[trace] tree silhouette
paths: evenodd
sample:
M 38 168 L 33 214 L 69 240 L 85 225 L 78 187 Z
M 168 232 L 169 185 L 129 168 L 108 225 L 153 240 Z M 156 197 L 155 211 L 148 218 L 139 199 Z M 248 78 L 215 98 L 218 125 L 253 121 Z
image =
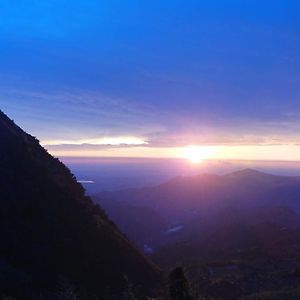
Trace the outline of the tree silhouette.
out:
M 183 270 L 181 267 L 177 267 L 170 273 L 169 278 L 169 294 L 170 300 L 191 300 L 192 298 L 190 294 L 188 282 L 185 275 Z

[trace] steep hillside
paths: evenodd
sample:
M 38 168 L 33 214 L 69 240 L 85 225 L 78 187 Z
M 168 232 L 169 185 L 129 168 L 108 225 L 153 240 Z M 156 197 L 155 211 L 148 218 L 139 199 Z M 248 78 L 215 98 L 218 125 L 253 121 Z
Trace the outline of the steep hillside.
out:
M 34 299 L 42 294 L 46 296 L 52 294 L 67 282 L 74 290 L 89 299 L 92 295 L 101 296 L 112 293 L 118 295 L 130 285 L 140 290 L 141 294 L 154 293 L 159 284 L 159 273 L 130 243 L 125 237 L 107 217 L 101 208 L 93 204 L 89 197 L 85 196 L 82 186 L 76 182 L 75 178 L 65 166 L 46 152 L 35 138 L 27 134 L 13 123 L 7 116 L 0 112 L 0 236 L 1 240 L 0 249 L 0 289 L 3 294 L 12 295 L 21 299 Z

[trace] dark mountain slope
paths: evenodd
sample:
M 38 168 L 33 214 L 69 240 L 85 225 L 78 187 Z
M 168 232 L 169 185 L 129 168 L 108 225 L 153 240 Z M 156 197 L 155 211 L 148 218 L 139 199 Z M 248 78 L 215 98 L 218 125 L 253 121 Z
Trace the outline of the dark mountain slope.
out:
M 11 294 L 22 299 L 33 299 L 37 295 L 56 289 L 60 282 L 65 281 L 89 295 L 103 296 L 108 290 L 112 291 L 116 294 L 121 293 L 124 288 L 130 282 L 144 293 L 151 293 L 159 284 L 159 273 L 128 241 L 109 220 L 99 206 L 95 206 L 90 199 L 84 195 L 84 190 L 65 166 L 46 152 L 35 138 L 27 134 L 14 124 L 10 119 L 0 112 L 0 236 L 1 240 L 0 249 L 0 289 L 2 293 Z
M 106 200 L 108 201 L 102 200 L 101 205 L 105 210 L 112 220 L 117 220 L 119 228 L 122 228 L 122 231 L 134 241 L 141 249 L 145 249 L 147 245 L 155 243 L 156 236 L 158 232 L 163 232 L 167 225 L 161 215 L 156 211 L 148 207 L 133 206 L 129 204 L 112 201 Z

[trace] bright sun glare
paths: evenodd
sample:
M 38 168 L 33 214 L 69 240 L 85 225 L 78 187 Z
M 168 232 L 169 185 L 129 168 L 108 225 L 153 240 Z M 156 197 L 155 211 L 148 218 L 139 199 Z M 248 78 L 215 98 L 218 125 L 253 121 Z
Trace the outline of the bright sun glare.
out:
M 201 162 L 206 159 L 211 158 L 212 154 L 213 151 L 211 147 L 195 146 L 189 146 L 183 149 L 183 151 L 182 156 L 190 162 L 194 164 L 197 164 Z

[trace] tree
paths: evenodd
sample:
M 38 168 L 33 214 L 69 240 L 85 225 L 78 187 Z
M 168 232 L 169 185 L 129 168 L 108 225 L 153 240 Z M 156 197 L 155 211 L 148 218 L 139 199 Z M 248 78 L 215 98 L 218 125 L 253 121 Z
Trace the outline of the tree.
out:
M 170 300 L 191 300 L 192 298 L 190 294 L 188 281 L 187 280 L 183 270 L 181 267 L 177 267 L 170 273 L 169 278 L 169 292 Z

